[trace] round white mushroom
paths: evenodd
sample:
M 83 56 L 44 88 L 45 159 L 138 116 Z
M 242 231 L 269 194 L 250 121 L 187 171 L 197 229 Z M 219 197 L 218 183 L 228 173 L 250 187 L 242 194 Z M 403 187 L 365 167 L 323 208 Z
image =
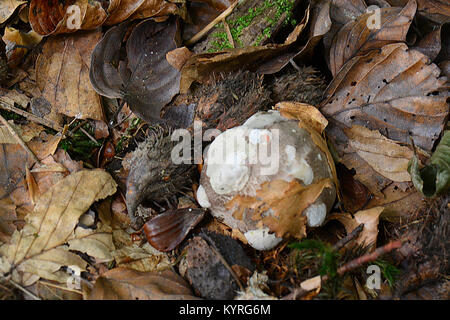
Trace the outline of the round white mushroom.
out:
M 270 207 L 258 216 L 253 216 L 249 210 L 231 206 L 229 202 L 237 197 L 248 199 L 255 198 L 263 183 L 281 180 L 288 183 L 295 182 L 305 187 L 328 178 L 332 178 L 332 173 L 328 163 L 326 154 L 315 144 L 309 132 L 298 125 L 298 121 L 285 118 L 277 111 L 272 110 L 267 112 L 259 112 L 248 119 L 243 125 L 227 130 L 216 137 L 205 153 L 205 163 L 202 170 L 200 184 L 197 193 L 197 200 L 202 207 L 209 208 L 213 216 L 232 228 L 240 231 L 252 247 L 259 250 L 268 250 L 279 244 L 283 239 L 261 221 L 264 217 L 273 216 L 274 212 Z M 296 216 L 302 216 L 309 228 L 322 225 L 335 200 L 336 192 L 334 185 L 323 190 L 316 200 Z M 292 223 L 300 223 L 298 218 L 293 218 Z

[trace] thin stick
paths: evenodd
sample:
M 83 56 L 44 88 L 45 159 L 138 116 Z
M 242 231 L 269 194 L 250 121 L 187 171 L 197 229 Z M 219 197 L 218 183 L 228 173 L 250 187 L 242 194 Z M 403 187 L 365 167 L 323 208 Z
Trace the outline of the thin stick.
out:
M 374 250 L 372 253 L 366 254 L 347 263 L 342 266 L 343 267 L 338 268 L 337 272 L 340 276 L 349 271 L 359 267 L 364 264 L 374 261 L 382 255 L 387 253 L 395 249 L 402 247 L 404 241 L 400 240 L 396 240 L 390 242 L 387 244 Z
M 79 129 L 91 140 L 98 145 L 99 145 L 98 141 L 89 134 L 84 128 L 80 127 Z
M 22 147 L 33 159 L 36 163 L 40 164 L 40 160 L 37 157 L 33 152 L 26 144 L 20 136 L 9 123 L 1 114 L 0 116 L 0 120 L 3 124 L 7 128 L 18 144 L 22 146 Z
M 338 241 L 333 247 L 334 250 L 337 251 L 344 247 L 346 244 L 352 240 L 363 230 L 364 224 L 360 224 L 359 226 L 355 228 L 352 232 L 343 238 Z
M 373 252 L 366 254 L 351 261 L 338 268 L 337 273 L 340 275 L 342 275 L 349 271 L 359 267 L 366 263 L 374 261 L 384 254 L 388 253 L 393 250 L 402 247 L 404 240 L 394 240 L 385 245 L 374 250 Z M 282 298 L 284 300 L 290 300 L 299 298 L 307 294 L 309 291 L 302 288 L 303 287 L 298 287 L 293 289 L 291 293 L 287 295 Z M 322 283 L 326 282 L 329 278 L 327 274 L 320 279 Z M 309 279 L 301 283 L 311 280 Z M 354 231 L 360 227 L 358 226 Z
M 23 287 L 14 281 L 9 278 L 3 277 L 3 276 L 1 277 L 10 283 L 15 287 L 25 293 L 29 295 L 35 300 L 43 300 L 37 296 L 33 293 L 27 289 Z
M 40 281 L 41 284 L 47 286 L 62 290 L 76 293 L 82 295 L 83 295 L 83 292 L 79 290 L 73 289 L 72 289 L 59 285 L 44 281 Z
M 234 9 L 238 4 L 241 0 L 237 0 L 232 4 L 224 11 L 217 17 L 200 31 L 185 43 L 186 47 L 187 46 L 191 45 L 199 41 L 204 36 L 222 20 L 226 18 Z
M 47 127 L 59 132 L 62 131 L 63 127 L 62 127 L 56 123 L 46 119 L 41 118 L 23 110 L 10 105 L 3 102 L 0 102 L 0 107 L 5 110 L 10 111 L 22 116 L 31 121 L 34 122 L 41 124 Z

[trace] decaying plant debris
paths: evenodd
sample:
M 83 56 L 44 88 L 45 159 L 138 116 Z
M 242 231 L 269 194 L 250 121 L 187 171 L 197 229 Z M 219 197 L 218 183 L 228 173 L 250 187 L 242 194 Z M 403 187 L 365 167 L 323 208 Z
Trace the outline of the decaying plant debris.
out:
M 449 228 L 450 144 L 449 140 L 450 64 L 449 37 L 450 7 L 444 1 L 404 0 L 190 0 L 184 1 L 150 0 L 63 1 L 35 0 L 0 2 L 0 299 L 362 299 L 449 299 Z M 277 173 L 260 174 L 261 163 L 245 163 L 255 153 L 251 146 L 275 146 L 274 129 L 280 133 Z M 368 267 L 380 269 L 380 287 L 368 286 Z M 186 144 L 184 162 L 174 163 L 181 142 Z M 228 147 L 233 146 L 225 164 L 213 162 Z

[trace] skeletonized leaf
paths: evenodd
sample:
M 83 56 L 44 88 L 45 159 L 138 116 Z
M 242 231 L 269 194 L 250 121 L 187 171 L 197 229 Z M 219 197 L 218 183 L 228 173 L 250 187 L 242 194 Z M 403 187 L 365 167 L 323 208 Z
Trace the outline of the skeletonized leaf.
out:
M 88 297 L 89 300 L 187 300 L 198 299 L 193 294 L 186 281 L 173 271 L 169 270 L 165 270 L 161 272 L 141 272 L 134 270 L 123 268 L 116 268 L 108 271 L 98 278 L 93 288 Z
M 416 11 L 417 5 L 415 0 L 410 0 L 404 8 L 395 7 L 383 8 L 379 10 L 379 21 L 371 21 L 376 13 L 370 12 L 361 15 L 355 20 L 349 22 L 341 28 L 334 38 L 332 44 L 330 51 L 330 62 L 331 72 L 335 75 L 346 62 L 355 55 L 362 55 L 366 53 L 370 50 L 380 48 L 385 45 L 391 43 L 404 41 L 409 28 Z M 377 23 L 381 25 L 374 25 Z
M 430 164 L 419 170 L 419 159 L 415 154 L 409 164 L 408 169 L 415 187 L 426 196 L 429 197 L 444 193 L 449 189 L 450 185 L 450 131 L 446 130 L 430 160 Z
M 84 271 L 86 264 L 80 257 L 69 251 L 71 248 L 92 254 L 95 258 L 104 259 L 113 247 L 111 234 L 99 228 L 97 232 L 92 230 L 82 231 L 74 230 L 78 222 L 79 217 L 96 201 L 114 193 L 116 189 L 116 184 L 110 175 L 102 170 L 82 170 L 68 176 L 51 187 L 38 199 L 33 213 L 25 217 L 26 223 L 23 229 L 14 233 L 10 242 L 0 247 L 0 252 L 5 258 L 13 269 L 13 279 L 25 285 L 30 285 L 42 277 L 49 280 L 64 282 L 68 279 L 68 274 L 59 270 L 63 266 L 75 266 Z M 85 243 L 80 246 L 80 242 Z

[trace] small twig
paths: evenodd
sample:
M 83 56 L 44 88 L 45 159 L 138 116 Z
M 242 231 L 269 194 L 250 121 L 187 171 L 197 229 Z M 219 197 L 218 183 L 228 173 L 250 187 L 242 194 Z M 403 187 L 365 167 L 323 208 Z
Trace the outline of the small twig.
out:
M 189 46 L 197 42 L 202 38 L 217 24 L 226 18 L 234 9 L 238 4 L 241 0 L 237 0 L 232 4 L 217 17 L 200 31 L 185 43 L 186 46 Z
M 79 290 L 75 289 L 70 289 L 70 288 L 59 285 L 52 283 L 44 281 L 40 280 L 42 281 L 39 281 L 40 284 L 51 287 L 65 291 L 72 292 L 82 295 L 83 295 L 83 292 Z
M 364 255 L 349 262 L 343 265 L 342 267 L 338 268 L 337 272 L 340 276 L 349 271 L 359 267 L 364 264 L 374 261 L 384 254 L 388 253 L 393 250 L 402 247 L 404 241 L 400 240 L 392 241 L 385 245 L 376 249 L 372 252 Z
M 22 147 L 33 159 L 36 163 L 40 164 L 40 161 L 30 148 L 29 148 L 20 136 L 14 129 L 6 119 L 1 115 L 0 116 L 0 120 L 3 124 L 6 127 L 17 142 L 18 144 L 22 146 Z
M 382 255 L 388 253 L 393 250 L 402 247 L 404 240 L 394 240 L 385 245 L 374 250 L 373 252 L 366 254 L 351 261 L 338 268 L 337 273 L 340 275 L 342 275 L 369 262 L 375 261 L 377 259 Z M 307 294 L 311 290 L 306 290 L 301 287 L 294 288 L 291 293 L 287 295 L 282 298 L 284 300 L 290 300 L 299 298 Z M 330 277 L 326 275 L 321 278 L 321 283 L 326 282 Z M 351 234 L 360 227 L 359 225 Z M 302 282 L 302 284 L 310 280 L 310 279 Z
M 97 145 L 99 145 L 99 142 L 87 132 L 84 128 L 80 127 L 80 131 L 81 131 L 92 141 Z
M 54 122 L 51 121 L 46 119 L 41 118 L 21 109 L 15 107 L 5 103 L 0 103 L 0 107 L 5 110 L 10 111 L 22 116 L 31 121 L 34 122 L 41 124 L 47 127 L 59 132 L 63 130 L 63 127 Z
M 11 279 L 3 276 L 0 276 L 7 281 L 15 287 L 21 291 L 27 294 L 32 298 L 35 300 L 43 300 L 37 296 L 33 293 L 27 289 L 23 287 Z
M 224 18 L 222 21 L 222 22 L 224 26 L 227 36 L 229 42 L 234 49 L 235 47 L 234 40 L 232 35 L 231 32 L 230 28 L 228 24 L 225 20 Z
M 352 240 L 363 230 L 364 224 L 360 224 L 360 225 L 353 230 L 353 231 L 343 238 L 338 241 L 333 247 L 334 252 L 335 251 L 339 251 L 342 248 L 349 242 Z

